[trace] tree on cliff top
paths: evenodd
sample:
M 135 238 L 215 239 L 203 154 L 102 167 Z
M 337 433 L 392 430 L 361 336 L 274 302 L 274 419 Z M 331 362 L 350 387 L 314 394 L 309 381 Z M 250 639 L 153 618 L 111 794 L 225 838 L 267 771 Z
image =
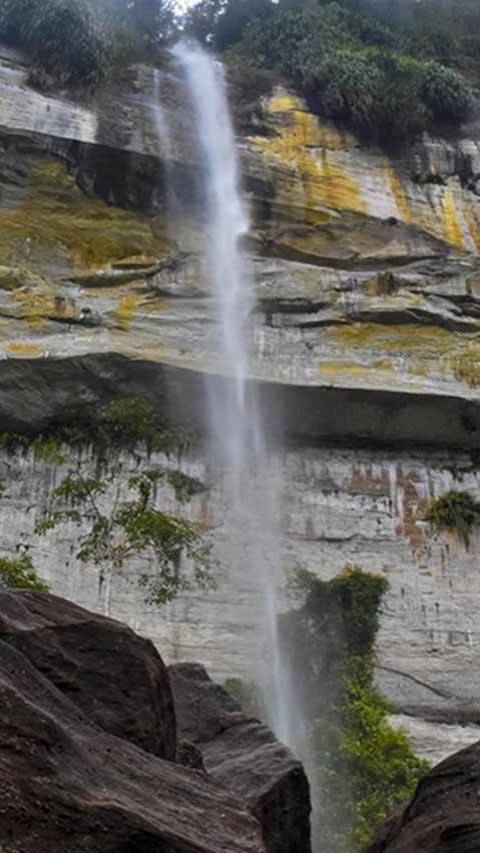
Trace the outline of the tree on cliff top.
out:
M 125 62 L 150 56 L 153 48 L 171 35 L 174 19 L 171 0 L 0 0 L 0 39 L 25 51 L 34 63 L 30 81 L 42 88 L 57 86 L 96 86 L 120 60 Z
M 108 62 L 107 42 L 104 34 L 99 29 L 89 6 L 82 0 L 0 0 L 0 39 L 25 50 L 34 62 L 37 83 L 46 85 L 54 83 L 68 85 L 79 83 L 86 85 L 96 85 L 106 73 Z
M 414 136 L 435 125 L 460 123 L 468 117 L 472 104 L 471 88 L 461 74 L 431 57 L 419 58 L 415 45 L 403 32 L 393 30 L 371 15 L 360 15 L 334 1 L 324 6 L 276 13 L 264 19 L 257 19 L 248 26 L 236 49 L 262 66 L 276 69 L 295 84 L 308 100 L 313 111 L 323 116 L 344 122 L 360 134 L 390 144 Z
M 212 47 L 217 50 L 224 50 L 239 42 L 248 24 L 253 20 L 271 14 L 275 7 L 271 0 L 201 0 L 185 14 L 183 25 L 185 33 L 193 36 L 201 43 Z

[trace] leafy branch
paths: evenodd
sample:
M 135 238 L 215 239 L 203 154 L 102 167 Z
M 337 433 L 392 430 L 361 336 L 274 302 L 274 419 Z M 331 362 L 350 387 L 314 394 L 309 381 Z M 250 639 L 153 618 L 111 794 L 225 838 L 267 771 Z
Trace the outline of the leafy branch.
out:
M 37 535 L 43 535 L 61 525 L 71 523 L 88 528 L 79 536 L 77 558 L 84 563 L 92 563 L 106 571 L 120 572 L 133 557 L 145 557 L 155 564 L 155 572 L 141 574 L 139 583 L 146 591 L 147 602 L 154 604 L 163 604 L 174 598 L 179 591 L 191 589 L 193 583 L 180 573 L 180 562 L 185 557 L 192 562 L 194 570 L 194 584 L 204 588 L 213 588 L 211 544 L 205 541 L 206 529 L 200 525 L 161 510 L 156 505 L 157 486 L 163 483 L 171 486 L 177 499 L 182 502 L 205 488 L 199 481 L 181 472 L 160 466 L 131 475 L 123 488 L 115 472 L 103 478 L 89 477 L 84 470 L 85 463 L 80 457 L 76 465 L 53 491 L 46 512 L 35 528 Z M 112 487 L 114 492 L 113 502 L 111 498 Z

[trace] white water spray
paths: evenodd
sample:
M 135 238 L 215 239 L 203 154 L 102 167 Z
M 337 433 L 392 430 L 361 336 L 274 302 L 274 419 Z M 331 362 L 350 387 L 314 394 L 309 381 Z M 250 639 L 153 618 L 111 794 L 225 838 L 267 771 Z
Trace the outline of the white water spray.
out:
M 277 597 L 281 578 L 281 478 L 275 454 L 267 452 L 264 427 L 254 386 L 247 379 L 249 366 L 251 313 L 255 303 L 254 285 L 247 272 L 240 244 L 249 227 L 248 215 L 239 192 L 239 172 L 233 128 L 228 106 L 226 86 L 222 66 L 197 47 L 179 45 L 174 52 L 185 73 L 192 101 L 204 168 L 208 234 L 207 245 L 208 272 L 219 308 L 221 363 L 217 372 L 226 379 L 211 378 L 207 385 L 210 421 L 222 462 L 227 472 L 227 496 L 233 504 L 234 527 L 229 544 L 228 559 L 231 571 L 250 572 L 259 585 L 262 599 L 257 626 L 268 649 L 267 699 L 273 726 L 279 738 L 293 746 L 292 700 L 280 658 L 277 623 L 278 607 Z
M 172 149 L 169 124 L 165 114 L 161 99 L 161 84 L 162 72 L 157 68 L 153 68 L 153 100 L 152 109 L 155 127 L 158 139 L 160 143 L 160 154 L 168 166 L 172 153 Z
M 169 215 L 167 219 L 167 233 L 173 238 L 171 219 L 176 218 L 176 202 L 174 190 L 174 183 L 172 169 L 173 151 L 170 127 L 167 115 L 162 104 L 161 91 L 161 85 L 164 72 L 157 68 L 153 68 L 153 100 L 152 105 L 153 121 L 159 145 L 159 154 L 164 165 L 164 176 L 163 193 Z

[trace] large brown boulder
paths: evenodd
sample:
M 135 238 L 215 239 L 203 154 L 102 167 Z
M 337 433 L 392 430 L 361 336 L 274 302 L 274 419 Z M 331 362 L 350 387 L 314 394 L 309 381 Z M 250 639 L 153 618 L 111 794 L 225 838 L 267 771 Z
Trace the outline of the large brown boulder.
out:
M 386 821 L 365 853 L 438 853 L 478 853 L 480 847 L 480 742 L 448 758 L 433 769 L 419 785 L 411 802 L 402 810 Z
M 201 665 L 185 663 L 171 666 L 169 670 L 175 703 L 179 736 L 199 747 L 202 753 L 207 775 L 243 801 L 262 826 L 264 841 L 268 853 L 311 853 L 310 829 L 310 803 L 309 784 L 301 764 L 286 747 L 279 743 L 269 729 L 258 720 L 245 715 L 236 701 L 220 686 L 211 681 L 205 669 Z
M 115 737 L 94 721 L 91 709 L 86 713 L 76 701 L 69 672 L 68 692 L 55 685 L 52 668 L 47 676 L 36 666 L 37 642 L 29 646 L 27 634 L 41 636 L 43 624 L 49 649 L 56 610 L 69 636 L 68 605 L 50 597 L 17 593 L 0 595 L 3 626 L 0 641 L 0 850 L 4 853 L 150 853 L 266 853 L 259 824 L 233 795 L 226 793 L 202 773 L 179 766 L 144 751 L 129 740 Z M 89 622 L 84 614 L 84 631 L 89 624 L 91 650 L 96 647 L 101 660 L 103 642 L 122 627 L 93 616 Z M 57 659 L 63 667 L 68 656 L 60 654 L 62 629 L 57 623 Z M 92 705 L 95 682 L 101 679 L 100 667 L 91 665 Z M 26 633 L 23 652 L 11 638 L 24 629 Z M 78 666 L 81 694 L 87 693 L 83 666 Z M 128 651 L 128 641 L 118 642 L 119 671 L 123 652 Z M 112 643 L 104 662 L 108 661 L 116 644 Z M 137 709 L 138 716 L 145 712 L 140 699 Z M 133 646 L 137 640 L 128 632 Z M 73 651 L 69 640 L 65 648 Z
M 174 761 L 176 753 L 176 731 L 174 705 L 167 670 L 160 656 L 151 642 L 141 638 L 123 624 L 89 612 L 63 599 L 34 592 L 12 593 L 0 592 L 0 639 L 24 654 L 41 674 L 82 710 L 91 722 L 96 724 L 106 732 L 127 740 L 152 754 Z

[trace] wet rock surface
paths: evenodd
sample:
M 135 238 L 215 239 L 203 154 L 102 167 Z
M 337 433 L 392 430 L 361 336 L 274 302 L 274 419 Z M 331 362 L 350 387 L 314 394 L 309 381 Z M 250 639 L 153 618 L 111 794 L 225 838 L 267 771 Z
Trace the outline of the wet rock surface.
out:
M 138 693 L 137 716 L 148 715 L 147 701 L 152 702 L 150 673 L 142 672 L 148 688 L 142 695 L 140 674 L 134 672 L 137 638 L 120 625 L 84 613 L 82 622 L 89 630 L 90 649 L 96 648 L 97 660 L 85 655 L 71 647 L 72 631 L 79 626 L 81 611 L 44 594 L 0 593 L 2 629 L 0 636 L 0 848 L 5 853 L 70 853 L 74 850 L 98 853 L 265 853 L 259 825 L 240 802 L 202 774 L 157 757 L 133 744 L 123 710 L 116 701 L 126 686 L 125 679 L 107 691 L 101 681 L 115 664 L 112 653 L 123 666 L 127 655 L 126 674 L 135 681 Z M 36 643 L 29 640 L 32 630 L 45 637 L 46 653 L 40 654 Z M 108 632 L 128 634 L 126 643 L 110 646 Z M 66 659 L 71 659 L 77 675 L 69 671 L 66 688 L 62 683 Z M 119 726 L 105 719 L 107 707 L 119 717 Z M 150 670 L 159 664 L 148 643 L 142 645 L 150 651 Z M 9 637 L 26 632 L 26 642 L 9 642 Z M 84 668 L 89 670 L 90 703 L 86 701 L 87 686 Z M 107 733 L 122 728 L 129 739 Z M 99 714 L 93 707 L 97 690 L 99 695 Z M 56 634 L 51 630 L 57 610 Z M 133 657 L 128 658 L 128 646 L 133 646 Z M 74 694 L 77 682 L 79 697 Z
M 480 801 L 478 793 L 480 781 L 480 742 L 450 757 L 433 769 L 420 784 L 412 801 L 406 808 L 386 821 L 371 844 L 366 848 L 365 853 L 413 853 L 418 850 L 427 853 L 474 853 L 480 849 Z
M 32 592 L 26 592 L 21 595 L 0 593 L 0 640 L 25 656 L 44 678 L 78 707 L 92 723 L 108 733 L 128 741 L 148 752 L 168 760 L 174 760 L 176 753 L 176 730 L 174 706 L 167 670 L 152 642 L 141 638 L 123 624 L 91 613 L 63 599 Z
M 240 799 L 261 823 L 267 853 L 310 853 L 310 803 L 308 782 L 302 767 L 289 750 L 277 741 L 269 730 L 259 721 L 244 714 L 236 701 L 220 686 L 211 681 L 205 669 L 201 665 L 184 663 L 169 667 L 180 736 L 186 738 L 200 748 L 208 776 Z

